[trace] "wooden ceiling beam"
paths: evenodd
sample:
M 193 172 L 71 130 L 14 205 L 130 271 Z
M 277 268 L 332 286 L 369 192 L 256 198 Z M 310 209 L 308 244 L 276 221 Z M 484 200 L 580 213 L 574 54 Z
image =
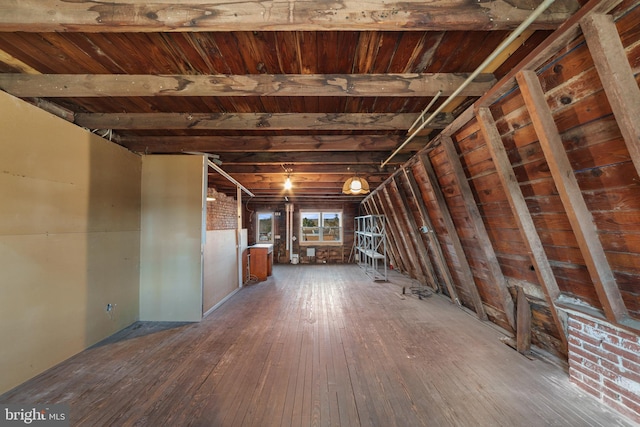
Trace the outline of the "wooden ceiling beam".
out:
M 468 77 L 470 73 L 392 74 L 285 74 L 275 75 L 265 74 L 243 75 L 183 75 L 57 74 L 10 74 L 0 74 L 0 89 L 18 97 L 76 97 L 179 96 L 206 97 L 217 96 L 271 96 L 278 97 L 305 96 L 324 97 L 337 96 L 360 97 L 433 97 L 441 91 L 444 96 L 451 95 Z M 483 96 L 497 81 L 492 73 L 479 75 L 460 95 L 465 96 Z
M 489 2 L 464 2 L 445 0 L 426 2 L 419 0 L 390 1 L 374 0 L 364 2 L 357 0 L 344 0 L 340 2 L 318 2 L 314 0 L 299 0 L 294 3 L 282 0 L 259 1 L 193 0 L 181 2 L 174 0 L 104 2 L 53 0 L 23 0 L 1 3 L 0 8 L 0 31 L 61 32 L 184 32 L 207 31 L 261 31 L 384 30 L 391 31 L 502 30 L 515 28 L 529 16 L 531 8 L 530 0 L 497 0 Z M 532 24 L 532 29 L 554 29 L 580 7 L 576 0 L 557 0 L 550 9 Z
M 204 130 L 208 129 L 219 130 L 317 130 L 321 131 L 332 130 L 407 130 L 418 116 L 417 112 L 400 114 L 390 113 L 233 113 L 77 113 L 74 120 L 77 125 L 92 129 L 177 129 Z M 438 129 L 445 128 L 453 119 L 452 113 L 442 113 L 430 123 L 430 127 Z
M 388 152 L 370 152 L 366 151 L 352 152 L 319 152 L 311 151 L 309 152 L 265 152 L 243 153 L 224 153 L 220 155 L 220 159 L 223 163 L 223 168 L 230 164 L 270 164 L 274 165 L 293 164 L 333 164 L 344 165 L 345 169 L 352 166 L 358 169 L 360 164 L 379 165 L 388 156 Z M 393 158 L 395 164 L 401 164 L 409 160 L 411 154 L 400 154 Z
M 331 187 L 338 184 L 342 186 L 347 179 L 353 177 L 355 174 L 320 174 L 316 175 L 308 174 L 297 174 L 293 173 L 290 177 L 294 186 L 297 184 L 304 184 L 304 188 L 322 188 Z M 237 174 L 233 173 L 232 177 L 244 185 L 264 185 L 260 188 L 281 188 L 287 175 L 285 174 Z M 383 182 L 388 176 L 388 174 L 382 175 L 359 174 L 359 176 L 364 178 L 371 184 L 378 184 Z
M 338 174 L 357 173 L 362 176 L 368 176 L 368 174 L 381 174 L 387 176 L 393 171 L 391 167 L 381 170 L 378 164 L 373 164 L 369 165 L 363 164 L 359 164 L 355 166 L 349 165 L 323 164 L 318 163 L 296 164 L 289 163 L 285 165 L 293 170 L 292 174 L 298 175 L 301 174 L 310 174 L 314 175 L 321 174 Z M 230 174 L 283 174 L 284 170 L 281 164 L 223 164 L 223 169 Z
M 117 136 L 115 141 L 133 151 L 150 153 L 203 152 L 215 153 L 232 152 L 253 152 L 257 151 L 270 152 L 285 151 L 289 152 L 302 151 L 391 151 L 403 141 L 398 135 L 295 135 L 273 136 L 213 136 Z M 427 139 L 422 137 L 422 145 L 426 144 Z

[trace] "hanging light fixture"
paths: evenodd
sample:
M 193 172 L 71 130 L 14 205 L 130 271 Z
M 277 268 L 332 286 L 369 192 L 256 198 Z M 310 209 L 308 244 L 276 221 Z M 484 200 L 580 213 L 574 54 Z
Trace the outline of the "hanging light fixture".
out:
M 292 188 L 292 184 L 290 176 L 293 169 L 285 167 L 285 165 L 282 165 L 283 168 L 287 174 L 284 184 L 284 189 L 287 190 L 291 190 Z
M 357 195 L 366 194 L 370 192 L 369 183 L 363 178 L 359 177 L 356 175 L 346 180 L 341 191 L 345 194 L 353 195 Z

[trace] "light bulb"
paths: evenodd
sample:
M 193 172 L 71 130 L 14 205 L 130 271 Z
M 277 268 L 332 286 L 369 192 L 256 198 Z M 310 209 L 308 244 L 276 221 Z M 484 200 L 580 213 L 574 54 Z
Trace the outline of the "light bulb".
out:
M 353 179 L 350 185 L 350 190 L 353 192 L 359 192 L 362 188 L 362 184 L 359 178 L 353 178 Z
M 289 177 L 287 177 L 284 184 L 284 189 L 286 190 L 290 190 L 292 187 L 292 183 Z

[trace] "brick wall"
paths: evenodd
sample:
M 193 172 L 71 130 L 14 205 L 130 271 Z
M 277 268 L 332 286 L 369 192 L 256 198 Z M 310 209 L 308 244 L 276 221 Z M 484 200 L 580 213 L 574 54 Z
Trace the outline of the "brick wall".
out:
M 588 316 L 571 312 L 569 316 L 569 366 L 570 380 L 582 389 L 633 420 L 640 423 L 640 336 Z
M 207 230 L 212 230 L 237 229 L 237 203 L 235 198 L 229 197 L 222 193 L 218 193 L 213 188 L 208 188 L 207 193 L 208 198 L 213 197 L 216 201 L 207 201 Z

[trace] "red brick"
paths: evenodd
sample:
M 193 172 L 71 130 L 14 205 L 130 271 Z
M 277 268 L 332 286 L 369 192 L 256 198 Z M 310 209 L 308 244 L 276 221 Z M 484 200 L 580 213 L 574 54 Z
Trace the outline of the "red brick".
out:
M 619 347 L 613 346 L 604 342 L 602 347 L 604 350 L 617 355 L 627 360 L 640 364 L 640 354 L 638 353 L 632 352 Z
M 639 345 L 640 345 L 640 335 L 636 335 L 629 333 L 625 331 L 618 331 L 617 335 L 622 339 L 629 342 L 635 343 Z
M 640 372 L 629 369 L 622 365 L 611 364 L 610 362 L 602 360 L 601 365 L 610 371 L 630 380 L 634 381 L 640 384 Z
M 603 344 L 603 340 L 594 337 L 586 334 L 583 334 L 575 336 L 579 339 L 583 341 L 583 343 L 588 343 L 589 344 L 595 347 L 599 347 Z
M 603 383 L 604 386 L 602 390 L 604 392 L 611 391 L 616 395 L 621 397 L 618 398 L 624 397 L 629 400 L 632 401 L 640 402 L 640 396 L 639 396 L 624 386 L 626 385 L 615 382 L 608 379 L 605 379 Z
M 578 355 L 584 358 L 585 359 L 592 361 L 596 364 L 600 358 L 600 355 L 592 351 L 587 351 L 586 349 L 582 348 L 575 348 L 573 352 Z
M 582 330 L 582 324 L 578 319 L 571 317 L 570 317 L 568 321 L 568 325 L 569 329 Z
M 582 365 L 574 365 L 570 366 L 570 373 L 572 369 L 583 374 L 586 377 L 588 377 L 595 381 L 600 382 L 601 378 L 598 372 L 596 372 L 592 369 L 589 368 Z
M 601 398 L 602 395 L 600 389 L 603 387 L 598 383 L 593 381 L 588 378 L 583 378 L 583 380 L 579 381 L 574 378 L 571 378 L 571 382 L 572 382 L 581 389 L 589 394 L 598 398 Z
M 622 340 L 619 345 L 621 347 L 624 349 L 629 351 L 635 354 L 640 354 L 640 344 L 637 343 L 632 341 L 626 340 Z
M 621 362 L 622 367 L 623 367 L 627 370 L 633 372 L 637 374 L 640 374 L 640 364 L 635 363 L 628 360 L 622 359 Z
M 586 343 L 584 343 L 583 348 L 588 352 L 593 354 L 598 357 L 606 359 L 614 363 L 618 363 L 619 359 L 616 354 L 609 351 L 603 348 L 596 347 Z
M 636 421 L 640 422 L 640 402 L 631 400 L 623 396 L 622 398 L 622 402 L 621 403 L 632 412 L 635 416 Z
M 569 334 L 568 345 L 569 343 L 569 348 L 576 347 L 578 348 L 582 346 L 582 342 L 584 342 L 575 335 Z
M 580 323 L 584 325 L 593 326 L 591 327 L 596 327 L 597 325 L 598 324 L 593 321 L 592 321 L 580 316 L 575 316 L 571 318 L 573 319 Z
M 590 361 L 594 363 L 598 363 L 600 359 L 598 356 L 586 351 L 579 349 L 573 349 L 569 354 L 569 359 L 572 360 L 572 355 L 574 361 L 578 363 L 582 364 L 586 361 Z
M 635 421 L 636 422 L 640 422 L 640 413 L 634 411 L 625 405 L 621 403 L 611 399 L 605 395 L 603 398 L 604 403 L 606 404 L 623 415 Z

